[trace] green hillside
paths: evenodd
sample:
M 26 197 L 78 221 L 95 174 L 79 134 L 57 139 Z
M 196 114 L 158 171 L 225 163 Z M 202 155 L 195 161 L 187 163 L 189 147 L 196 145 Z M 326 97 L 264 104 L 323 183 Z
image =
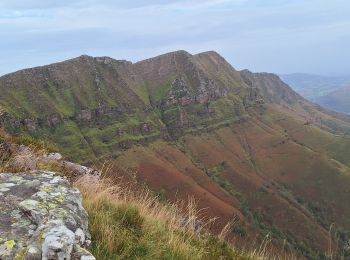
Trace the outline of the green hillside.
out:
M 238 220 L 238 226 L 229 231 L 229 237 L 239 239 L 262 240 L 268 235 L 276 249 L 313 259 L 323 259 L 329 252 L 329 240 L 335 246 L 330 249 L 334 254 L 341 255 L 350 237 L 349 207 L 350 167 L 350 117 L 323 109 L 305 100 L 273 74 L 237 71 L 217 53 L 209 52 L 193 55 L 182 50 L 135 63 L 114 60 L 107 57 L 96 58 L 83 56 L 60 63 L 29 69 L 0 77 L 0 125 L 12 134 L 25 133 L 54 143 L 66 158 L 78 162 L 99 166 L 108 161 L 135 172 L 136 178 L 166 199 L 173 201 L 195 196 L 206 217 L 219 217 L 219 221 L 210 230 L 217 234 L 229 221 Z M 334 227 L 333 233 L 329 233 L 330 226 Z

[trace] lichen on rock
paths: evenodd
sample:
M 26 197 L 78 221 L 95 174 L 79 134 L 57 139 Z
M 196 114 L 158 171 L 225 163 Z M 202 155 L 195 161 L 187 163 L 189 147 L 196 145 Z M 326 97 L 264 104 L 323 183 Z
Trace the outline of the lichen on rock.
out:
M 25 173 L 0 173 L 0 260 L 21 259 L 35 260 L 44 259 L 56 260 L 83 259 L 95 259 L 86 249 L 91 242 L 88 230 L 88 217 L 86 212 L 82 205 L 82 199 L 79 190 L 72 188 L 66 178 L 58 176 L 51 172 L 41 171 L 34 171 Z

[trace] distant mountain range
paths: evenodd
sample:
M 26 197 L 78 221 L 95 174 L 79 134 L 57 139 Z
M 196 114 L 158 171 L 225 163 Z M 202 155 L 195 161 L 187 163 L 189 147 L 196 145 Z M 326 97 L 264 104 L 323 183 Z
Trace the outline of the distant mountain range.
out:
M 306 74 L 298 73 L 290 74 L 280 75 L 281 79 L 291 86 L 297 92 L 307 99 L 311 101 L 319 104 L 327 108 L 340 112 L 346 113 L 350 113 L 350 76 L 336 77 L 329 77 L 317 75 Z

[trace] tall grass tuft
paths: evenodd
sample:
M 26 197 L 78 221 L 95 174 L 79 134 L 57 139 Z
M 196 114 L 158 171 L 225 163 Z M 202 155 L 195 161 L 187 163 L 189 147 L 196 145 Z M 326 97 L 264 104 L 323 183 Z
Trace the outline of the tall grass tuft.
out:
M 284 259 L 280 257 L 275 257 L 267 250 L 266 241 L 255 250 L 238 250 L 224 239 L 232 224 L 228 224 L 218 236 L 214 236 L 207 232 L 207 228 L 214 220 L 204 220 L 193 199 L 189 199 L 186 205 L 180 203 L 172 204 L 164 204 L 159 202 L 147 188 L 137 189 L 119 184 L 108 179 L 97 181 L 87 177 L 83 177 L 74 183 L 82 192 L 84 199 L 84 205 L 89 214 L 89 222 L 92 239 L 92 246 L 91 250 L 97 259 L 103 260 L 124 259 L 241 259 Z

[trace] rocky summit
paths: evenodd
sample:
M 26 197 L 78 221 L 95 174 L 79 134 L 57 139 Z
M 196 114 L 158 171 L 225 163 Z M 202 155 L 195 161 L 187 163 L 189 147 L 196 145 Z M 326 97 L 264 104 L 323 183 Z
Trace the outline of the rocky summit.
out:
M 52 259 L 67 260 L 72 259 L 91 260 L 96 259 L 85 248 L 91 243 L 88 228 L 88 217 L 86 212 L 82 205 L 82 199 L 78 189 L 70 187 L 68 180 L 66 178 L 58 176 L 51 172 L 43 171 L 34 171 L 25 173 L 0 173 L 0 260 L 16 259 L 45 260 Z

